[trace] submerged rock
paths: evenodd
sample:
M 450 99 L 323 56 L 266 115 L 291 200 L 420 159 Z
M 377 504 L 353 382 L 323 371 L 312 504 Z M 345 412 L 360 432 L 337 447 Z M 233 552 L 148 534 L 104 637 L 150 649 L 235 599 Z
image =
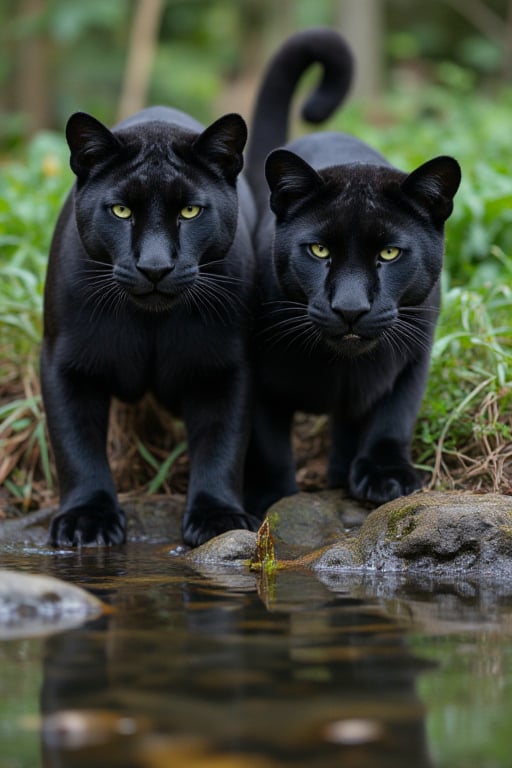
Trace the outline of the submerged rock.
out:
M 369 515 L 355 538 L 349 541 L 339 542 L 321 553 L 313 566 L 315 570 L 362 570 L 421 573 L 432 576 L 471 574 L 488 575 L 501 577 L 512 576 L 512 497 L 498 494 L 450 493 L 431 492 L 415 494 L 392 501 L 378 508 Z
M 0 569 L 0 639 L 47 634 L 76 626 L 89 619 L 97 617 L 107 609 L 101 601 L 81 588 L 53 577 L 36 574 L 32 574 L 5 569 Z

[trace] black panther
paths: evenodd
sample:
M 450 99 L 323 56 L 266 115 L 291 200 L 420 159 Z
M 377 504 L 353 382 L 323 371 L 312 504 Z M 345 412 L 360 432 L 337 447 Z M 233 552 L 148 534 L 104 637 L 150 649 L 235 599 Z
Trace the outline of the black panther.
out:
M 408 174 L 391 166 L 376 150 L 354 137 L 336 132 L 316 132 L 285 144 L 290 101 L 299 77 L 314 62 L 323 66 L 323 80 L 306 103 L 305 118 L 317 121 L 324 119 L 348 91 L 353 67 L 351 52 L 343 39 L 332 30 L 317 29 L 299 33 L 288 40 L 270 63 L 258 96 L 248 151 L 247 173 L 259 206 L 256 251 L 261 308 L 258 315 L 255 350 L 256 381 L 253 429 L 246 470 L 246 510 L 259 516 L 277 499 L 297 491 L 290 437 L 292 418 L 297 410 L 331 415 L 331 444 L 328 477 L 331 487 L 344 487 L 354 498 L 381 503 L 419 488 L 422 480 L 411 462 L 410 444 L 426 381 L 433 336 L 440 305 L 440 281 L 444 248 L 444 223 L 450 215 L 461 175 L 458 163 L 452 157 L 436 156 Z
M 251 237 L 255 211 L 250 191 L 240 175 L 246 132 L 245 122 L 236 114 L 225 115 L 206 128 L 174 108 L 154 107 L 139 113 L 110 130 L 90 115 L 78 112 L 70 117 L 66 130 L 76 182 L 61 211 L 52 241 L 45 291 L 44 332 L 41 373 L 44 404 L 57 467 L 61 507 L 51 523 L 50 542 L 56 546 L 121 544 L 125 537 L 125 516 L 119 505 L 105 450 L 111 397 L 133 403 L 148 392 L 185 422 L 190 456 L 190 479 L 183 525 L 184 542 L 195 546 L 231 528 L 254 528 L 255 522 L 242 507 L 242 477 L 249 425 L 248 335 L 250 331 L 254 286 L 254 258 Z

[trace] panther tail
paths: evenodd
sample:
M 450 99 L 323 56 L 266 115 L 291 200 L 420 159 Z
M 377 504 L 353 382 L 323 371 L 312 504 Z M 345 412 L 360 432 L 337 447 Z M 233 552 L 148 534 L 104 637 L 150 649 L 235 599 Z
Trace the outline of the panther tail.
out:
M 286 143 L 287 139 L 290 105 L 297 83 L 304 72 L 314 64 L 320 64 L 323 70 L 321 80 L 309 95 L 302 108 L 302 118 L 311 123 L 320 123 L 326 120 L 343 101 L 351 85 L 354 68 L 353 56 L 347 44 L 337 32 L 328 28 L 314 28 L 297 33 L 288 39 L 272 58 L 266 70 L 257 96 L 245 165 L 246 175 L 256 197 L 266 196 L 264 169 L 265 160 L 270 151 Z

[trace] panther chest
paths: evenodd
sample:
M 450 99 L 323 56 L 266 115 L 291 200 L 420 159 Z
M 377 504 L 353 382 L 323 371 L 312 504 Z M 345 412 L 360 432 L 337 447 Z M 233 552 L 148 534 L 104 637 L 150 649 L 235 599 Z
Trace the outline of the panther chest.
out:
M 148 392 L 152 392 L 163 403 L 172 409 L 180 399 L 187 382 L 194 381 L 197 376 L 231 363 L 231 358 L 236 355 L 227 338 L 219 338 L 214 329 L 205 326 L 197 327 L 192 318 L 161 316 L 146 322 L 137 317 L 135 323 L 126 318 L 121 322 L 103 321 L 100 327 L 96 324 L 75 327 L 67 333 L 61 351 L 64 360 L 71 360 L 76 371 L 105 387 L 111 395 L 123 401 L 134 402 Z
M 267 351 L 259 367 L 260 373 L 259 386 L 266 396 L 283 403 L 284 407 L 308 413 L 336 413 L 348 420 L 358 419 L 370 410 L 379 399 L 393 388 L 400 369 L 381 360 L 379 354 L 365 360 L 334 359 L 332 354 L 317 354 L 310 352 L 301 356 L 290 354 L 290 350 L 281 349 L 280 351 Z

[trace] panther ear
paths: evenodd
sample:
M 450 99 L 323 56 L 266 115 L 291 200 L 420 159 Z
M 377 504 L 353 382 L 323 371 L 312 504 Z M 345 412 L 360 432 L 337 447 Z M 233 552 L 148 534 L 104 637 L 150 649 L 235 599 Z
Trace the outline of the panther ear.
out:
M 70 164 L 73 171 L 78 177 L 86 177 L 95 166 L 108 160 L 120 152 L 122 145 L 112 132 L 99 121 L 87 113 L 78 112 L 71 115 L 66 126 L 66 138 L 71 151 Z
M 247 138 L 247 128 L 243 119 L 240 115 L 234 113 L 225 115 L 217 120 L 204 130 L 195 140 L 192 146 L 193 150 L 209 165 L 219 170 L 230 183 L 234 183 L 243 166 L 243 152 Z
M 266 160 L 265 171 L 266 177 L 271 191 L 270 206 L 278 218 L 284 218 L 290 210 L 323 186 L 323 181 L 316 171 L 305 161 L 293 152 L 282 149 L 272 151 Z
M 442 223 L 449 217 L 453 209 L 453 199 L 458 189 L 461 179 L 461 168 L 454 158 L 447 156 L 439 156 L 425 163 L 408 175 L 401 187 L 404 193 L 418 203 L 421 207 L 426 208 L 434 220 Z

